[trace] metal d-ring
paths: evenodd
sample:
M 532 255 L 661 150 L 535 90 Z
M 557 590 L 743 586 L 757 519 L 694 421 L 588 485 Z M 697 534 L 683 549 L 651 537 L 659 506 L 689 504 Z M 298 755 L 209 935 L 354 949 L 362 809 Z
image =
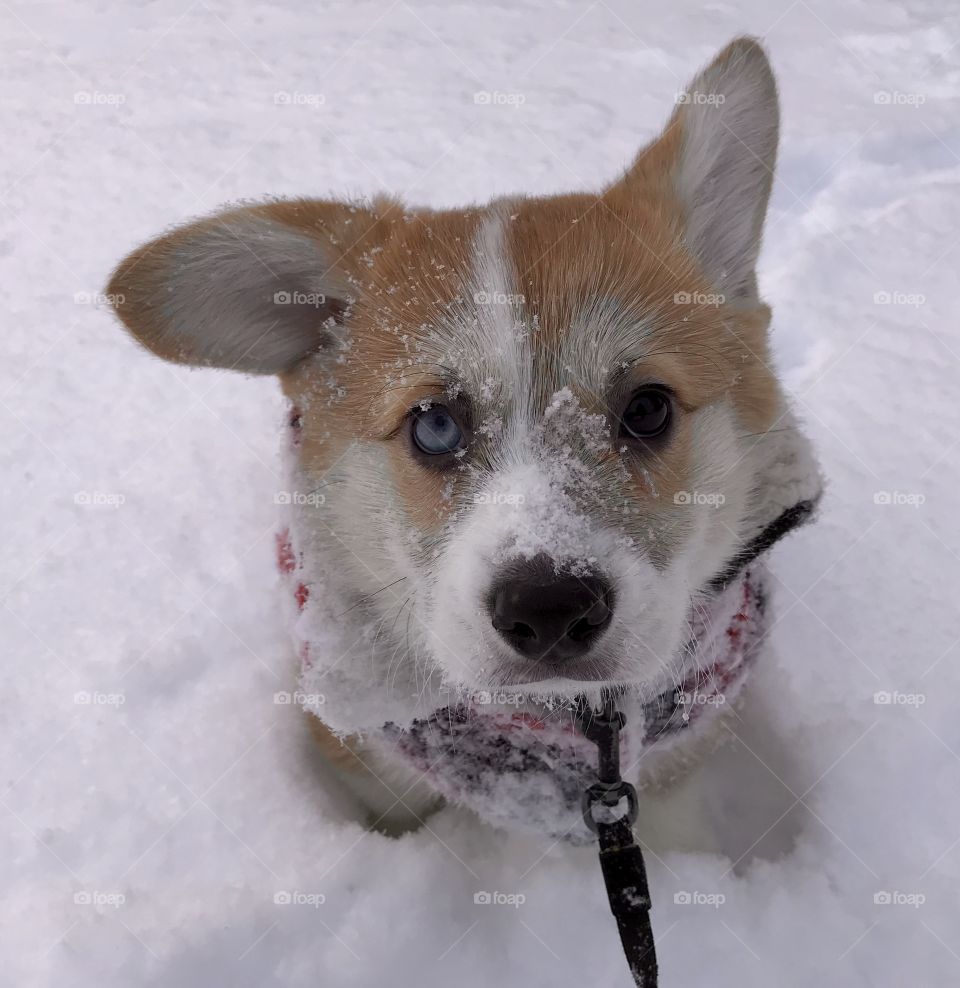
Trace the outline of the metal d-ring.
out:
M 608 822 L 617 823 L 625 820 L 632 825 L 637 818 L 639 810 L 638 795 L 633 785 L 622 779 L 616 782 L 609 783 L 597 782 L 590 785 L 582 794 L 581 803 L 584 822 L 593 833 L 598 833 L 598 823 L 593 814 L 594 805 L 600 804 L 611 810 L 624 799 L 628 800 L 625 814 L 617 820 Z

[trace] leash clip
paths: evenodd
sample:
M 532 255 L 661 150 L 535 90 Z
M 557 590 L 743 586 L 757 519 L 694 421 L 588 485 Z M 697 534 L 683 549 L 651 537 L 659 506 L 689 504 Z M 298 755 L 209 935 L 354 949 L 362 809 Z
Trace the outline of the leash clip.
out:
M 626 821 L 631 826 L 637 818 L 639 810 L 638 794 L 634 786 L 621 778 L 619 781 L 610 783 L 598 782 L 591 784 L 582 794 L 581 803 L 584 822 L 593 833 L 599 833 L 598 821 L 594 815 L 594 807 L 598 805 L 604 807 L 606 818 L 602 822 L 606 824 L 613 824 Z M 628 803 L 624 816 L 613 818 L 612 812 L 625 798 Z
M 608 691 L 604 696 L 602 709 L 594 714 L 584 696 L 577 697 L 574 713 L 581 731 L 598 749 L 598 780 L 588 786 L 581 797 L 584 823 L 599 839 L 599 857 L 610 908 L 617 923 L 621 943 L 634 984 L 640 988 L 656 988 L 658 975 L 654 937 L 650 919 L 651 902 L 642 852 L 632 831 L 632 825 L 638 814 L 638 796 L 635 787 L 621 777 L 619 758 L 619 733 L 626 720 L 616 706 L 613 696 Z M 627 804 L 625 815 L 616 816 L 614 812 L 624 798 Z M 593 813 L 598 806 L 603 807 L 603 819 L 597 819 Z
M 625 822 L 630 826 L 636 820 L 639 808 L 636 788 L 620 776 L 619 735 L 625 723 L 625 717 L 617 708 L 613 697 L 607 694 L 601 710 L 593 712 L 583 700 L 579 705 L 577 715 L 582 733 L 598 747 L 598 780 L 586 788 L 581 797 L 581 805 L 584 822 L 593 833 L 598 834 L 598 823 L 615 824 Z M 626 814 L 618 817 L 613 812 L 625 798 L 627 802 Z M 598 805 L 604 808 L 604 820 L 598 821 L 593 811 Z

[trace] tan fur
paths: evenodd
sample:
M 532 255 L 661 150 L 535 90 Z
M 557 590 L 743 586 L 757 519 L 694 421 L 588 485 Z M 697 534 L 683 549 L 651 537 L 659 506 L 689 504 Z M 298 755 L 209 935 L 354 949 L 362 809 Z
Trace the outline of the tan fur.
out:
M 354 751 L 352 745 L 359 740 L 352 737 L 341 738 L 333 733 L 319 718 L 309 713 L 304 713 L 313 739 L 328 761 L 337 768 L 344 771 L 356 773 L 365 772 L 366 768 L 362 761 Z
M 657 172 L 648 173 L 676 142 L 671 130 L 640 158 L 628 177 L 600 196 L 570 196 L 516 202 L 508 229 L 510 259 L 526 308 L 539 325 L 534 335 L 534 380 L 542 385 L 544 404 L 556 388 L 568 383 L 586 408 L 615 417 L 620 411 L 603 391 L 586 391 L 577 381 L 564 381 L 537 369 L 554 359 L 564 337 L 594 293 L 605 293 L 634 314 L 638 325 L 652 323 L 653 331 L 643 344 L 645 356 L 631 364 L 617 393 L 629 396 L 629 381 L 655 380 L 674 389 L 681 411 L 675 438 L 660 455 L 628 461 L 635 467 L 637 497 L 652 505 L 651 486 L 667 504 L 675 492 L 689 488 L 689 442 L 685 415 L 728 394 L 747 432 L 760 432 L 773 421 L 778 405 L 778 385 L 770 367 L 766 341 L 769 312 L 765 305 L 748 310 L 727 305 L 677 305 L 678 293 L 709 295 L 712 290 L 682 245 L 682 221 Z M 450 500 L 444 488 L 459 479 L 424 467 L 411 456 L 401 422 L 420 399 L 442 396 L 445 380 L 439 369 L 417 364 L 417 347 L 456 298 L 469 290 L 471 243 L 479 219 L 474 211 L 435 214 L 427 212 L 369 219 L 366 236 L 344 256 L 359 297 L 352 314 L 350 360 L 333 375 L 314 364 L 304 364 L 283 378 L 284 390 L 299 408 L 322 407 L 322 414 L 304 416 L 303 457 L 311 469 L 320 475 L 356 437 L 388 443 L 395 487 L 412 522 L 426 532 L 437 529 L 448 515 Z M 373 246 L 378 249 L 369 268 L 357 259 Z
M 401 427 L 410 409 L 425 398 L 442 396 L 446 381 L 438 369 L 417 364 L 417 342 L 464 292 L 478 215 L 471 211 L 402 213 L 392 206 L 389 215 L 373 218 L 365 238 L 344 257 L 357 300 L 351 312 L 350 359 L 331 376 L 328 369 L 305 363 L 281 378 L 285 393 L 300 408 L 322 407 L 322 414 L 303 416 L 303 461 L 318 475 L 339 456 L 354 438 L 375 439 L 389 443 L 396 487 L 407 504 L 411 518 L 426 532 L 441 524 L 447 511 L 442 495 L 444 479 L 438 472 L 423 468 L 411 458 Z
M 619 184 L 601 197 L 570 196 L 519 204 L 510 231 L 510 243 L 526 304 L 538 318 L 536 362 L 549 362 L 581 310 L 598 291 L 613 296 L 622 309 L 633 310 L 638 327 L 652 320 L 654 332 L 642 343 L 646 356 L 630 365 L 628 377 L 635 381 L 653 380 L 671 387 L 683 412 L 689 413 L 728 394 L 748 431 L 760 431 L 774 419 L 778 388 L 767 362 L 766 340 L 767 310 L 739 312 L 728 307 L 678 305 L 674 300 L 679 293 L 707 295 L 712 291 L 681 244 L 682 221 L 669 202 L 653 199 L 656 185 L 638 186 L 638 175 L 628 188 Z M 682 414 L 673 440 L 661 455 L 629 460 L 638 472 L 637 496 L 651 502 L 649 483 L 639 480 L 641 466 L 654 480 L 655 488 L 668 502 L 676 491 L 688 489 L 689 437 Z M 602 410 L 615 418 L 622 409 L 613 407 L 608 394 L 577 394 L 588 409 Z M 534 379 L 556 385 L 551 375 L 534 371 Z M 624 397 L 633 389 L 622 388 Z

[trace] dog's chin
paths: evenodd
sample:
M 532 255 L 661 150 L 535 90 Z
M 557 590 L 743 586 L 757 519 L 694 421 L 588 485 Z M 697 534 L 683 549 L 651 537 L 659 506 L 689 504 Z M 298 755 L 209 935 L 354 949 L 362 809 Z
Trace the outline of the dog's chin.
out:
M 562 708 L 581 698 L 592 704 L 599 704 L 606 693 L 627 694 L 645 700 L 649 700 L 674 687 L 677 681 L 676 672 L 661 667 L 658 674 L 623 663 L 611 662 L 583 664 L 578 668 L 576 663 L 560 664 L 553 668 L 545 666 L 531 668 L 514 662 L 505 663 L 488 676 L 469 685 L 463 683 L 457 688 L 461 698 L 482 713 L 488 703 L 494 707 L 506 705 L 527 710 Z
M 682 663 L 676 656 L 682 644 L 679 630 L 669 641 L 662 641 L 656 650 L 638 643 L 637 647 L 628 651 L 620 646 L 620 641 L 602 642 L 596 650 L 580 658 L 558 662 L 523 660 L 496 647 L 491 647 L 483 662 L 478 662 L 476 667 L 484 671 L 471 682 L 464 684 L 466 689 L 478 692 L 497 692 L 518 695 L 536 704 L 573 699 L 582 695 L 594 700 L 606 691 L 626 692 L 645 700 L 653 699 L 676 685 Z
M 621 681 L 617 664 L 604 662 L 600 663 L 584 663 L 578 667 L 577 663 L 562 663 L 525 666 L 514 663 L 504 665 L 493 678 L 496 683 L 501 684 L 500 688 L 517 690 L 541 694 L 564 694 L 616 684 Z
M 496 697 L 507 697 L 509 703 L 520 705 L 525 709 L 564 706 L 584 698 L 590 705 L 599 705 L 606 694 L 628 695 L 645 700 L 649 700 L 674 687 L 677 681 L 675 676 L 657 677 L 642 676 L 632 677 L 616 674 L 601 677 L 584 675 L 555 675 L 538 679 L 501 680 L 502 684 L 472 691 L 474 695 Z

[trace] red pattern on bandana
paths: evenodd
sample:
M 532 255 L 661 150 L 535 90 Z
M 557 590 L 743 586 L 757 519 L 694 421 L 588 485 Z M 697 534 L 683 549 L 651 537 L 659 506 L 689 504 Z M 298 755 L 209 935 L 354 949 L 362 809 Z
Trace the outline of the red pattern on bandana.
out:
M 285 528 L 276 534 L 276 555 L 278 571 L 283 575 L 291 573 L 297 568 L 298 563 L 296 554 L 293 548 L 289 529 Z M 305 583 L 301 581 L 295 586 L 294 597 L 297 603 L 299 612 L 303 610 L 310 596 L 310 587 Z
M 287 574 L 293 572 L 297 564 L 296 555 L 293 548 L 292 542 L 288 528 L 284 528 L 275 535 L 276 555 L 276 560 L 278 569 L 281 574 Z

